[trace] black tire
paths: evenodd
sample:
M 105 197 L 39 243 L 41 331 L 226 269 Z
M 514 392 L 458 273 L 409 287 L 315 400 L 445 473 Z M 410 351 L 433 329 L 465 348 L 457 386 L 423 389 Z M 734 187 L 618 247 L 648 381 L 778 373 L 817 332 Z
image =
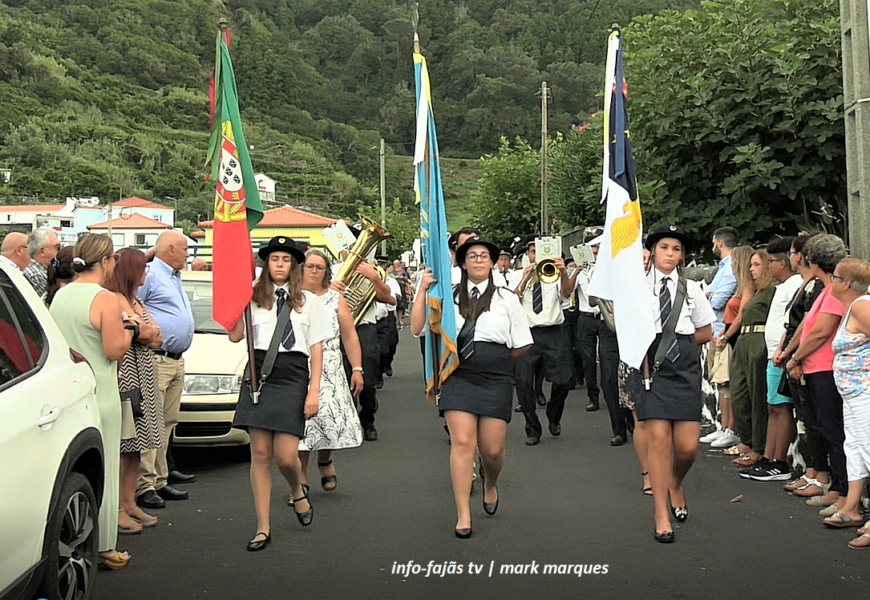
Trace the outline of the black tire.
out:
M 69 598 L 84 600 L 90 598 L 96 576 L 99 535 L 98 508 L 93 490 L 88 480 L 81 473 L 71 472 L 64 482 L 56 510 L 46 528 L 43 553 L 46 558 L 44 575 L 39 587 L 39 597 L 54 600 Z

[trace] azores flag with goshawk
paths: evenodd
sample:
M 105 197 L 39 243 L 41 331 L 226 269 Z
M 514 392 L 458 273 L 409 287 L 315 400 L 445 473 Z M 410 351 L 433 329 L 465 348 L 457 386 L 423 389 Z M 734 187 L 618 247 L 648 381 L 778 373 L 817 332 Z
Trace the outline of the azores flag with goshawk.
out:
M 252 283 L 254 275 L 250 232 L 262 218 L 263 210 L 242 128 L 235 80 L 230 54 L 230 31 L 223 22 L 217 38 L 215 66 L 210 93 L 211 99 L 211 133 L 207 161 L 211 168 L 209 177 L 216 185 L 213 228 L 213 319 L 223 327 L 231 329 L 250 301 L 252 294 Z
M 426 321 L 429 329 L 425 346 L 425 372 L 427 401 L 436 401 L 442 384 L 459 365 L 456 339 L 457 335 L 452 293 L 451 260 L 448 249 L 448 235 L 446 215 L 441 179 L 438 150 L 429 77 L 425 59 L 420 52 L 418 39 L 415 33 L 414 59 L 417 115 L 415 152 L 414 156 L 416 201 L 420 208 L 421 224 L 421 251 L 423 264 L 432 271 L 435 281 L 427 291 Z
M 602 182 L 602 202 L 606 202 L 606 216 L 604 232 L 589 290 L 589 295 L 612 301 L 614 319 L 621 361 L 638 370 L 655 335 L 655 325 L 650 294 L 643 265 L 642 226 L 641 210 L 632 155 L 627 103 L 628 92 L 623 69 L 623 51 L 619 29 L 615 27 L 608 40 L 605 89 L 603 177 Z

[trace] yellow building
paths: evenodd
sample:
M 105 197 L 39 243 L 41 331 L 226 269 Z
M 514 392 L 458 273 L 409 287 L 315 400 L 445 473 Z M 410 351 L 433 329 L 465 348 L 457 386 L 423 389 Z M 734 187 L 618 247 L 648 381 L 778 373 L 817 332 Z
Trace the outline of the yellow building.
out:
M 281 235 L 292 239 L 298 242 L 306 242 L 313 248 L 319 249 L 331 256 L 331 252 L 323 234 L 323 229 L 335 223 L 336 220 L 287 206 L 265 211 L 264 216 L 256 228 L 251 231 L 252 244 L 254 249 L 266 244 L 273 237 Z M 198 231 L 191 235 L 204 247 L 202 252 L 196 253 L 210 262 L 213 242 L 213 221 L 205 221 L 197 224 L 204 229 L 204 236 Z

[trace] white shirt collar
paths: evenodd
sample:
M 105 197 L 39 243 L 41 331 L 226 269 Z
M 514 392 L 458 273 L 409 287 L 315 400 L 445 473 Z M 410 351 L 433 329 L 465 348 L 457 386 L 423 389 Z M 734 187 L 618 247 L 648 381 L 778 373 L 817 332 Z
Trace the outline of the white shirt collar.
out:
M 672 282 L 676 282 L 676 269 L 669 274 L 665 274 L 656 268 L 653 269 L 654 275 L 654 280 L 660 287 L 662 279 L 667 279 Z
M 468 279 L 467 286 L 467 290 L 470 295 L 472 289 L 476 287 L 481 297 L 487 289 L 489 284 L 489 279 L 487 279 L 476 285 L 469 280 Z
M 274 288 L 273 291 L 273 296 L 277 297 L 277 291 L 279 288 L 284 289 L 288 297 L 289 297 L 289 281 L 284 284 L 280 286 L 276 285 L 273 283 Z

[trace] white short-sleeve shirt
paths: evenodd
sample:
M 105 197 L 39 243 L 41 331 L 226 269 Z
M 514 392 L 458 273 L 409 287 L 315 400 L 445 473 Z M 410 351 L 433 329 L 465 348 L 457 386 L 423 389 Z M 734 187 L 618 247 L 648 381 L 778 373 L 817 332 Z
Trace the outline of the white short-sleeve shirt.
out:
M 398 282 L 394 277 L 388 276 L 385 283 L 389 287 L 391 295 L 395 298 L 398 302 L 402 295 L 401 287 Z M 393 312 L 397 309 L 397 304 L 387 304 L 386 307 L 388 312 Z
M 281 345 L 277 351 L 281 352 L 300 352 L 310 357 L 310 346 L 334 337 L 327 313 L 321 301 L 312 292 L 302 291 L 305 299 L 301 312 L 292 309 L 290 317 L 295 336 L 295 341 L 292 348 L 288 349 Z M 273 304 L 271 309 L 265 309 L 251 301 L 254 344 L 256 350 L 268 351 L 277 322 L 277 295 L 273 290 Z M 285 284 L 283 289 L 287 290 L 289 285 Z
M 686 297 L 683 303 L 675 331 L 678 335 L 693 335 L 696 330 L 716 322 L 716 316 L 699 283 L 693 280 L 686 280 L 687 288 Z M 653 310 L 656 329 L 656 333 L 661 333 L 659 293 L 662 285 L 662 279 L 669 279 L 667 284 L 672 306 L 676 295 L 678 276 L 676 269 L 667 275 L 654 268 L 648 273 L 647 280 L 648 286 L 653 298 Z
M 765 340 L 768 351 L 768 358 L 772 358 L 782 338 L 788 319 L 788 306 L 798 289 L 804 284 L 801 275 L 796 274 L 777 286 L 772 300 L 765 325 Z

